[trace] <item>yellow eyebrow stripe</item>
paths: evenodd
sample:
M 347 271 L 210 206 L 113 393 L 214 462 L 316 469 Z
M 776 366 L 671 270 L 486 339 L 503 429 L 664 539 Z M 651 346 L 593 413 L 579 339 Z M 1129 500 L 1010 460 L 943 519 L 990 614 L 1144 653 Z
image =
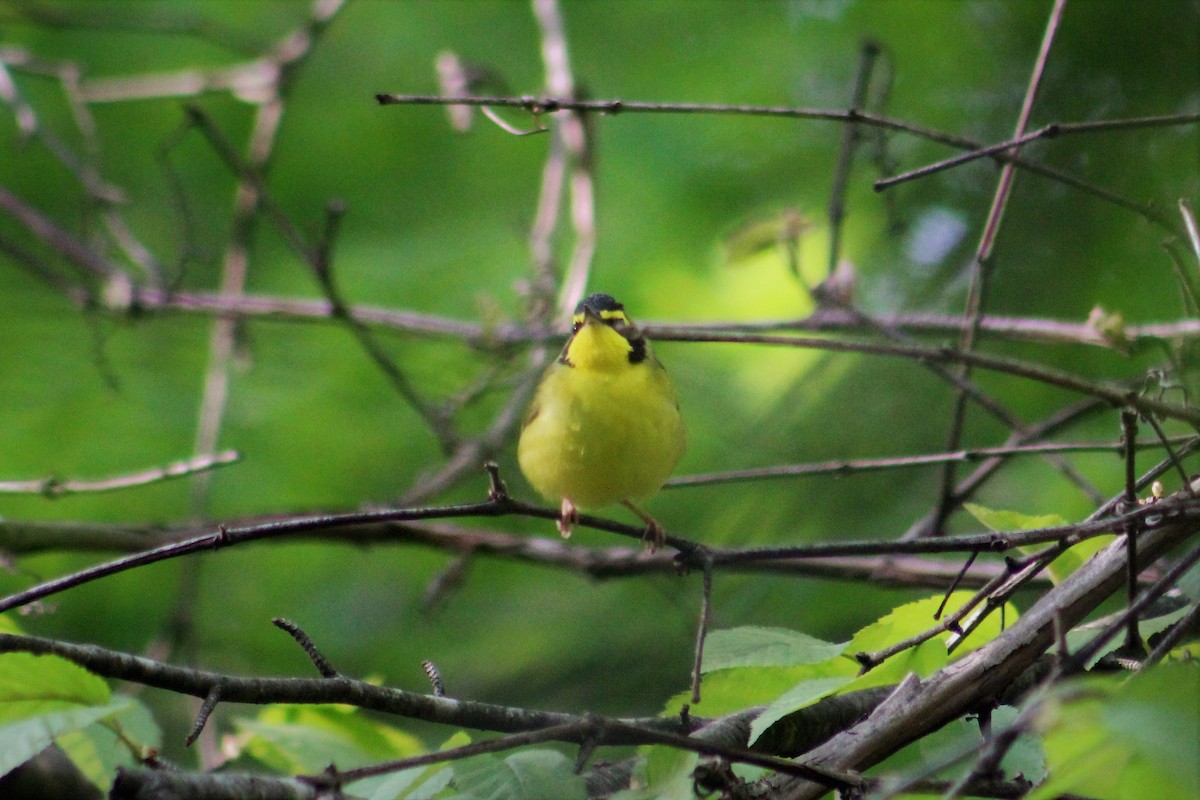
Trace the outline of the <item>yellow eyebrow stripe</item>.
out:
M 628 318 L 624 311 L 618 310 L 605 310 L 598 312 L 601 319 L 608 321 L 620 321 L 628 323 Z M 573 323 L 582 323 L 585 317 L 584 313 L 573 314 Z

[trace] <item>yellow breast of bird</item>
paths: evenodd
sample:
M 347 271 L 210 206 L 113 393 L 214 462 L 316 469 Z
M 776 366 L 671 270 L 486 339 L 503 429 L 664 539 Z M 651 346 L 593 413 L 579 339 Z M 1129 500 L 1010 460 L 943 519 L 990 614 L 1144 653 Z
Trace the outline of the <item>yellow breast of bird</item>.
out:
M 637 502 L 653 495 L 660 489 L 683 452 L 685 436 L 675 393 L 666 372 L 651 358 L 629 368 L 617 370 L 583 369 L 559 363 L 551 366 L 534 400 L 517 448 L 520 466 L 532 485 L 550 501 L 570 497 L 577 507 L 594 509 L 626 500 Z

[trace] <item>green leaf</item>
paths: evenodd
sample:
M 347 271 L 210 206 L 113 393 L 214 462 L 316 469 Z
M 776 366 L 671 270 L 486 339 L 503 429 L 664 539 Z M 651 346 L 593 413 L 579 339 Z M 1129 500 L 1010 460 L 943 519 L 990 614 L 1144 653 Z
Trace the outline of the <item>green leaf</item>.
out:
M 939 621 L 934 617 L 943 601 L 943 595 L 933 595 L 926 598 L 899 606 L 876 621 L 859 630 L 846 647 L 846 653 L 851 655 L 863 652 L 878 652 L 906 639 L 912 638 L 936 625 Z M 964 591 L 953 592 L 946 600 L 943 616 L 953 613 L 974 596 L 974 592 Z M 953 634 L 946 632 L 929 641 L 940 641 L 944 650 L 946 640 Z M 985 637 L 993 631 L 987 629 L 980 631 L 978 642 L 986 641 Z M 1007 618 L 1010 622 L 1016 618 L 1016 609 L 1010 609 L 1013 615 Z M 998 619 L 997 612 L 993 612 L 993 616 Z
M 0 656 L 0 775 L 5 774 L 53 743 L 58 736 L 81 729 L 124 708 L 127 702 L 110 703 L 111 693 L 105 681 L 71 662 L 55 656 L 44 656 L 25 653 L 7 653 Z
M 779 719 L 827 695 L 896 683 L 912 672 L 924 678 L 949 663 L 952 657 L 946 648 L 958 637 L 948 631 L 895 655 L 862 676 L 857 676 L 859 664 L 845 654 L 878 651 L 923 632 L 938 623 L 933 616 L 942 604 L 942 596 L 936 595 L 901 606 L 860 630 L 848 644 L 833 644 L 783 629 L 745 628 L 714 632 L 715 648 L 705 650 L 708 667 L 702 687 L 702 702 L 693 706 L 693 711 L 708 716 L 717 716 L 764 704 L 768 707 L 752 725 L 752 741 Z M 1002 612 L 993 611 L 952 655 L 955 659 L 990 640 L 1001 632 L 1001 619 L 1011 622 L 1017 618 L 1017 609 L 1007 604 Z M 955 592 L 947 599 L 944 613 L 951 613 L 974 596 L 970 591 Z M 680 693 L 667 705 L 667 713 L 675 713 L 691 700 L 688 693 Z
M 1097 553 L 1112 543 L 1115 537 L 1106 535 L 1088 538 L 1074 545 L 1052 561 L 1047 570 L 1052 583 L 1056 585 L 1085 564 Z M 1021 552 L 1031 552 L 1033 548 L 1023 548 Z
M 106 795 L 111 787 L 117 767 L 134 765 L 147 749 L 160 747 L 161 732 L 150 711 L 136 698 L 123 696 L 118 699 L 124 704 L 120 710 L 96 724 L 57 737 L 57 744 L 87 779 Z
M 770 705 L 752 722 L 749 744 L 753 745 L 768 728 L 783 717 L 809 705 L 826 696 L 830 695 L 855 679 L 851 675 L 834 677 L 818 678 L 799 683 Z
M 972 503 L 965 503 L 964 508 L 986 527 L 995 532 L 1024 531 L 1066 525 L 1067 521 L 1058 514 L 1030 515 L 1008 510 L 996 510 Z M 1098 536 L 1086 539 L 1073 546 L 1053 561 L 1047 569 L 1051 582 L 1058 584 L 1111 542 L 1112 536 Z M 1020 548 L 1022 552 L 1029 553 L 1041 549 L 1040 545 Z
M 788 667 L 825 661 L 840 655 L 847 646 L 817 639 L 796 631 L 778 628 L 752 627 L 743 627 L 734 629 L 713 631 L 705 640 L 704 671 L 709 672 L 736 667 Z
M 998 532 L 1031 530 L 1066 525 L 1067 521 L 1057 514 L 1031 515 L 1009 510 L 996 510 L 974 503 L 965 503 L 964 508 L 982 524 L 990 530 Z
M 582 800 L 586 797 L 586 784 L 582 777 L 575 774 L 573 762 L 557 751 L 540 749 L 520 752 L 503 758 L 491 755 L 478 756 L 454 764 L 454 780 L 462 796 L 480 800 Z
M 1018 618 L 1017 608 L 1008 603 L 1001 609 L 993 610 L 951 654 L 948 645 L 961 641 L 959 635 L 946 631 L 895 655 L 841 689 L 842 693 L 875 686 L 897 683 L 909 674 L 916 674 L 923 678 L 999 635 L 1003 624 L 1010 624 Z M 934 595 L 927 598 L 903 605 L 857 632 L 847 647 L 846 653 L 877 652 L 927 631 L 938 623 L 934 616 L 943 602 L 943 595 Z M 975 596 L 973 592 L 964 590 L 953 593 L 946 599 L 943 616 L 953 613 Z M 964 629 L 985 609 L 982 605 L 967 615 L 961 624 Z
M 1038 725 L 1043 734 L 1049 779 L 1028 796 L 1029 800 L 1046 800 L 1067 792 L 1103 797 L 1107 800 L 1137 800 L 1148 797 L 1200 797 L 1200 760 L 1196 756 L 1196 744 L 1200 739 L 1200 673 L 1193 665 L 1165 664 L 1123 680 L 1114 677 L 1092 678 L 1065 685 L 1039 716 Z
M 350 795 L 365 800 L 429 800 L 448 786 L 453 776 L 453 768 L 445 764 L 433 764 L 425 767 L 419 767 L 356 781 L 348 785 Z M 470 735 L 460 731 L 454 734 L 439 748 L 439 752 L 471 744 Z
M 359 781 L 350 784 L 349 795 L 364 800 L 419 800 L 423 798 L 432 798 L 448 786 L 453 776 L 453 768 L 442 764 L 420 768 L 415 768 Z
M 631 782 L 636 787 L 613 794 L 612 800 L 695 800 L 694 788 L 693 773 L 700 760 L 697 753 L 664 746 L 646 746 L 639 749 L 640 759 Z
M 1001 771 L 1004 776 L 1011 779 L 1022 778 L 1032 783 L 1037 783 L 1046 777 L 1046 758 L 1040 737 L 1030 733 L 1022 733 L 1004 755 L 1001 764 Z M 1012 706 L 1000 706 L 992 711 L 991 718 L 992 730 L 999 730 L 1009 727 L 1016 719 L 1020 710 Z M 978 726 L 973 722 L 966 722 L 970 725 L 978 732 Z
M 40 752 L 64 734 L 80 730 L 100 720 L 122 711 L 127 707 L 127 701 L 123 700 L 111 705 L 75 708 L 68 710 L 59 710 L 38 714 L 0 725 L 0 777 Z
M 851 660 L 840 656 L 820 663 L 788 667 L 747 667 L 728 669 L 705 675 L 701 687 L 702 702 L 692 704 L 690 692 L 681 692 L 669 701 L 664 713 L 675 714 L 686 704 L 690 705 L 693 713 L 711 717 L 719 716 L 748 708 L 770 704 L 786 692 L 803 682 L 824 678 L 845 677 L 848 681 L 856 675 L 859 666 Z
M 415 737 L 369 718 L 345 706 L 269 706 L 260 713 L 257 719 L 242 719 L 235 722 L 239 730 L 249 735 L 244 744 L 245 751 L 260 762 L 279 772 L 292 773 L 316 773 L 333 763 L 340 769 L 351 769 L 375 762 L 412 756 L 424 752 L 424 748 Z
M 22 719 L 48 711 L 81 706 L 100 706 L 109 704 L 111 693 L 105 681 L 73 663 L 56 656 L 15 652 L 0 655 L 0 721 Z

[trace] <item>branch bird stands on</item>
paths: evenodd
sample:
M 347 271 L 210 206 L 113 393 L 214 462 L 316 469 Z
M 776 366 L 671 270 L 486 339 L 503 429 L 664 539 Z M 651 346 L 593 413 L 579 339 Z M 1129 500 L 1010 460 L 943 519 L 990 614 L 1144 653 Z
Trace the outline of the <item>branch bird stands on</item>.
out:
M 521 469 L 535 489 L 549 500 L 562 503 L 557 529 L 567 538 L 578 519 L 578 511 L 621 503 L 647 523 L 644 538 L 651 552 L 665 544 L 665 531 L 658 522 L 635 504 L 652 496 L 660 489 L 684 451 L 686 438 L 675 390 L 664 368 L 652 354 L 647 340 L 626 314 L 623 305 L 607 294 L 593 294 L 578 304 L 573 317 L 572 334 L 557 361 L 549 366 L 529 407 L 519 441 L 518 458 Z

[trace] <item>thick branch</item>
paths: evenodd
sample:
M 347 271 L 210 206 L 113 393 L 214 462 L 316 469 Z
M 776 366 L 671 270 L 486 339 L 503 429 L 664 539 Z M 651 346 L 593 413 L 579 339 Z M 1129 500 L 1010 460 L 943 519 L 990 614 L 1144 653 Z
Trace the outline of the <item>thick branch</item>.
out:
M 1049 591 L 1010 628 L 991 642 L 923 681 L 912 680 L 876 709 L 869 718 L 806 754 L 810 761 L 841 769 L 865 770 L 903 747 L 962 715 L 989 702 L 1051 646 L 1055 638 L 1055 626 L 1073 627 L 1122 585 L 1126 573 L 1126 550 L 1122 539 L 1113 543 L 1055 588 Z M 1148 564 L 1200 530 L 1200 522 L 1192 520 L 1169 523 L 1140 535 L 1139 552 Z M 827 791 L 825 787 L 801 780 L 773 779 L 778 796 L 794 800 L 819 797 Z

